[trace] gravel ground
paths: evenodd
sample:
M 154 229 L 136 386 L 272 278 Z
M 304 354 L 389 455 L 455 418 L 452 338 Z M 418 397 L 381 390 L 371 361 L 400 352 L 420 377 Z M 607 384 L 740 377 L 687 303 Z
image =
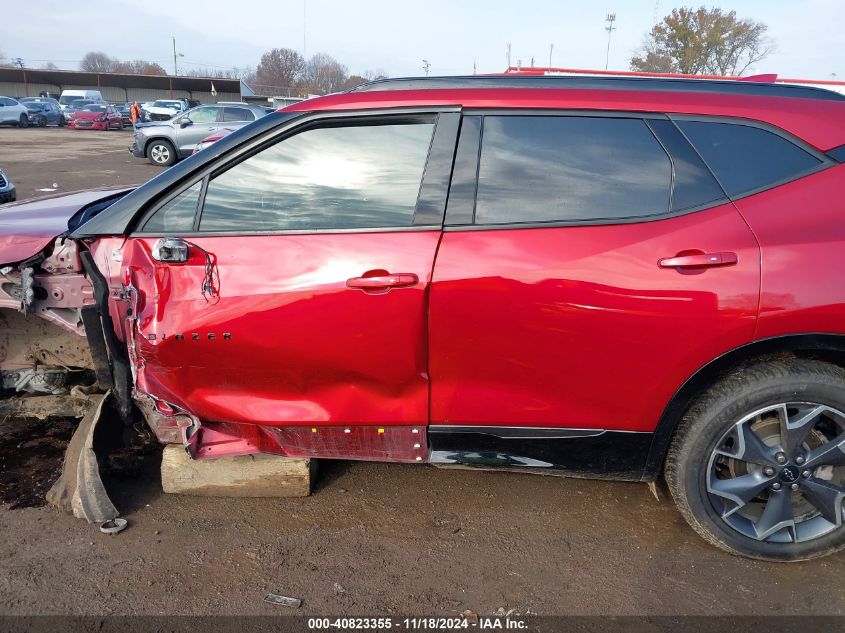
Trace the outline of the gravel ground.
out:
M 159 451 L 128 458 L 106 480 L 113 499 L 130 523 L 128 529 L 114 538 L 49 507 L 10 508 L 17 500 L 38 497 L 24 492 L 43 489 L 55 472 L 57 450 L 67 433 L 52 433 L 45 451 L 43 427 L 31 426 L 28 439 L 24 420 L 0 420 L 0 437 L 11 438 L 0 449 L 15 457 L 0 462 L 0 488 L 5 505 L 0 508 L 0 614 L 278 614 L 282 608 L 261 602 L 268 591 L 304 599 L 297 615 L 387 614 L 454 615 L 466 609 L 489 615 L 501 608 L 544 615 L 756 615 L 845 614 L 845 555 L 808 563 L 772 564 L 732 557 L 705 544 L 684 522 L 668 499 L 655 500 L 645 485 L 556 478 L 517 474 L 435 469 L 425 466 L 323 461 L 314 493 L 310 498 L 269 500 L 196 498 L 163 494 L 158 480 Z M 20 199 L 57 182 L 60 191 L 118 183 L 133 183 L 155 175 L 158 169 L 128 155 L 129 133 L 0 129 L 0 164 L 17 184 Z

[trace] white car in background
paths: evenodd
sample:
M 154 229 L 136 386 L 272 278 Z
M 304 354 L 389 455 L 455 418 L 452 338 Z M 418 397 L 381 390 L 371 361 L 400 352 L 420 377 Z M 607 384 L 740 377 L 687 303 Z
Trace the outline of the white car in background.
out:
M 179 99 L 173 100 L 156 100 L 151 106 L 144 108 L 149 121 L 163 121 L 168 120 L 192 107 L 187 100 Z
M 27 127 L 29 124 L 28 111 L 26 107 L 13 98 L 0 96 L 0 125 L 14 125 L 20 127 Z

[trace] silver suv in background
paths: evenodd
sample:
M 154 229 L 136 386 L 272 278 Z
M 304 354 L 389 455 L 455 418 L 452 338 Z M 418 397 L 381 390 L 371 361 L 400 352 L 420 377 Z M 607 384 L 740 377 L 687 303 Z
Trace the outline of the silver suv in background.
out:
M 0 124 L 5 124 L 14 125 L 20 127 L 27 127 L 29 124 L 28 112 L 27 108 L 15 99 L 8 97 L 0 96 Z
M 239 128 L 264 116 L 267 112 L 264 107 L 240 103 L 220 103 L 199 106 L 169 120 L 141 124 L 137 126 L 129 151 L 136 157 L 146 158 L 155 165 L 170 166 L 180 159 L 191 155 L 198 143 L 222 128 Z

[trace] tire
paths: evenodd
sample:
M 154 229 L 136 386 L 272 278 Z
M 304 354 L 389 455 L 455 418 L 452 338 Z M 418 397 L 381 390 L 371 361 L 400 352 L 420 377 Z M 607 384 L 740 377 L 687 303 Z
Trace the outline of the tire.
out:
M 25 128 L 29 126 L 29 120 L 26 114 L 21 114 L 18 123 L 18 127 L 23 128 Z
M 122 120 L 118 122 L 118 130 L 121 131 L 124 129 L 124 125 Z
M 167 167 L 173 165 L 176 161 L 176 152 L 174 146 L 168 141 L 164 139 L 155 139 L 148 144 L 146 151 L 148 159 L 151 163 L 158 166 Z
M 732 554 L 770 561 L 800 561 L 824 556 L 845 548 L 845 523 L 842 518 L 845 489 L 845 375 L 843 368 L 817 360 L 779 358 L 740 368 L 704 392 L 688 409 L 677 429 L 666 458 L 665 478 L 677 507 L 691 527 L 708 542 Z M 833 448 L 823 461 L 819 455 L 821 446 Z M 817 491 L 834 487 L 822 503 Z
M 40 117 L 38 121 L 38 127 L 47 127 L 47 121 L 46 117 Z

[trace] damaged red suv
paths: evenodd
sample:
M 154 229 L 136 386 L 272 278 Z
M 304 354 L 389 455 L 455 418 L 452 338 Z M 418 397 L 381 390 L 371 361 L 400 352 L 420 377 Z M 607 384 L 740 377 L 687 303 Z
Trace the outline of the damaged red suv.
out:
M 352 91 L 298 103 L 243 128 L 136 189 L 82 193 L 12 206 L 0 213 L 0 322 L 9 334 L 0 376 L 7 391 L 55 392 L 94 375 L 102 390 L 110 389 L 126 423 L 141 415 L 163 443 L 181 443 L 196 460 L 255 453 L 432 464 L 643 481 L 665 478 L 680 511 L 699 535 L 731 552 L 768 560 L 800 560 L 845 548 L 845 281 L 845 97 L 824 90 L 767 83 L 646 78 L 480 76 L 379 81 Z

